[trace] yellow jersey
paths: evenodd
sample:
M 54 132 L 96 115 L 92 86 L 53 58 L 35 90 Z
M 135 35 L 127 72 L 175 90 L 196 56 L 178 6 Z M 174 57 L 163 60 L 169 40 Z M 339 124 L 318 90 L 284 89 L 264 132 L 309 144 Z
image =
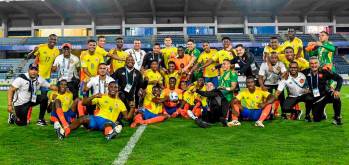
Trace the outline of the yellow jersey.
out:
M 178 72 L 179 71 L 174 71 L 173 73 L 165 74 L 164 75 L 164 83 L 165 87 L 169 87 L 169 78 L 173 77 L 176 78 L 176 87 L 178 87 L 180 82 L 181 76 Z
M 266 46 L 265 47 L 263 53 L 264 55 L 264 53 L 268 53 L 269 56 L 272 52 L 276 52 L 278 55 L 279 62 L 280 61 L 282 61 L 286 59 L 285 56 L 283 46 L 279 46 L 275 49 L 274 49 L 268 45 Z
M 309 62 L 305 59 L 301 57 L 294 60 L 296 63 L 297 61 L 298 67 L 300 70 L 301 71 L 305 70 L 305 69 L 309 68 Z M 290 60 L 289 62 L 287 59 L 280 62 L 283 62 L 286 68 L 289 69 Z
M 161 48 L 161 52 L 163 56 L 164 60 L 164 62 L 167 69 L 168 67 L 168 62 L 169 62 L 171 58 L 175 58 L 175 57 L 177 53 L 177 48 L 175 47 L 166 47 L 162 49 Z
M 143 104 L 145 108 L 154 114 L 158 114 L 163 113 L 163 103 L 156 103 L 151 100 L 156 97 L 152 94 L 152 88 L 147 88 L 146 90 L 146 94 L 144 98 Z M 164 98 L 163 91 L 160 96 L 161 99 Z
M 163 78 L 161 74 L 159 74 L 161 73 L 157 71 L 155 72 L 150 69 L 146 70 L 144 73 L 144 77 L 147 77 L 149 82 L 152 81 L 157 81 L 161 84 L 163 84 Z M 147 88 L 148 88 L 152 89 L 153 85 L 148 84 Z
M 221 50 L 217 52 L 218 58 L 218 63 L 221 64 L 222 64 L 225 59 L 232 60 L 236 55 L 236 50 L 234 49 L 231 50 L 233 51 L 228 51 L 224 49 Z
M 120 113 L 126 111 L 128 111 L 127 110 L 123 102 L 118 98 L 113 98 L 107 95 L 107 94 L 105 95 L 104 95 L 100 98 L 95 98 L 92 100 L 92 104 L 97 106 L 99 109 L 98 113 L 95 115 L 106 119 L 107 119 L 113 122 L 115 122 L 118 118 Z
M 126 59 L 128 56 L 128 55 L 125 51 L 121 50 L 111 49 L 109 52 L 109 54 L 113 54 L 118 56 L 118 57 L 123 59 L 126 60 Z M 114 72 L 120 68 L 124 67 L 125 65 L 125 61 L 116 60 L 112 59 L 112 72 Z
M 255 91 L 254 93 L 250 93 L 248 89 L 246 89 L 240 92 L 236 97 L 240 102 L 241 100 L 242 105 L 247 108 L 251 110 L 254 109 L 259 109 L 258 105 L 261 103 L 263 103 L 265 99 L 269 96 L 270 93 L 266 91 L 261 90 L 260 88 L 256 87 Z
M 51 68 L 56 57 L 60 54 L 59 49 L 55 47 L 52 49 L 51 50 L 48 46 L 48 44 L 41 44 L 39 45 L 38 46 L 38 50 L 33 54 L 36 56 L 39 67 L 39 71 L 38 73 L 41 77 L 45 79 L 49 79 L 51 75 Z
M 108 52 L 103 48 L 97 45 L 96 47 L 95 54 L 96 54 L 100 55 L 104 57 L 108 55 Z
M 287 47 L 292 47 L 294 50 L 294 54 L 296 55 L 298 54 L 298 50 L 301 49 L 301 57 L 304 58 L 303 44 L 302 40 L 296 37 L 295 37 L 293 41 L 288 40 L 283 43 L 282 46 L 284 50 Z
M 218 70 L 214 68 L 217 64 L 218 59 L 217 50 L 213 49 L 210 49 L 212 50 L 208 53 L 207 54 L 204 50 L 199 57 L 199 58 L 197 62 L 202 64 L 203 66 L 210 58 L 213 62 L 210 65 L 204 68 L 203 72 L 203 76 L 208 78 L 217 77 L 218 75 Z M 215 70 L 212 70 L 213 69 Z
M 99 64 L 104 62 L 104 60 L 103 56 L 97 54 L 96 52 L 92 55 L 90 54 L 88 50 L 81 52 L 81 57 L 80 55 L 81 61 L 81 67 L 83 68 L 87 68 L 87 69 L 91 75 L 93 77 L 97 75 L 98 67 Z M 88 76 L 86 75 L 85 75 L 86 77 Z
M 73 103 L 73 94 L 71 92 L 67 91 L 63 94 L 60 94 L 56 91 L 52 91 L 49 97 L 50 102 L 53 102 L 55 100 L 60 100 L 61 104 L 61 109 L 62 107 L 63 112 L 66 112 L 71 109 L 71 107 Z M 56 97 L 54 100 L 54 95 L 56 95 Z

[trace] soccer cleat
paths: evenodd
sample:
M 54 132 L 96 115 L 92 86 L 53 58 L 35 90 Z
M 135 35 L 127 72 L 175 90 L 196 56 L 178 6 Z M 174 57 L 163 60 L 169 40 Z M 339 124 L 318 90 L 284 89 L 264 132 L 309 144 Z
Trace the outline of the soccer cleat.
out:
M 59 122 L 55 122 L 54 126 L 56 134 L 58 138 L 58 139 L 63 140 L 65 136 L 65 131 L 62 126 L 61 126 Z
M 341 120 L 341 117 L 334 117 L 334 119 L 332 123 L 333 124 L 338 125 L 342 125 L 343 124 Z
M 198 126 L 202 128 L 206 128 L 209 127 L 209 124 L 204 121 L 200 120 L 202 119 L 197 118 L 196 120 L 195 118 L 195 122 Z
M 305 118 L 304 118 L 306 122 L 312 122 L 312 120 L 310 116 L 311 115 L 306 115 Z
M 302 111 L 301 110 L 297 110 L 294 115 L 294 120 L 300 120 L 300 119 L 302 115 Z
M 8 124 L 14 124 L 15 122 L 15 115 L 13 113 L 9 113 L 8 118 Z
M 223 118 L 220 118 L 221 124 L 222 122 L 223 127 L 227 127 L 227 120 Z
M 47 126 L 47 124 L 45 120 L 41 119 L 40 118 L 37 122 L 37 125 L 42 126 Z
M 111 133 L 105 136 L 106 140 L 109 141 L 117 136 L 118 134 L 114 129 Z
M 287 114 L 283 113 L 281 116 L 282 119 L 287 120 L 288 119 Z
M 115 132 L 119 134 L 120 133 L 121 133 L 123 127 L 121 126 L 123 125 L 116 125 L 113 129 Z
M 241 124 L 238 120 L 234 120 L 232 121 L 227 123 L 228 127 L 236 126 L 240 126 Z
M 259 127 L 264 128 L 264 124 L 260 121 L 256 121 L 255 124 L 255 126 Z

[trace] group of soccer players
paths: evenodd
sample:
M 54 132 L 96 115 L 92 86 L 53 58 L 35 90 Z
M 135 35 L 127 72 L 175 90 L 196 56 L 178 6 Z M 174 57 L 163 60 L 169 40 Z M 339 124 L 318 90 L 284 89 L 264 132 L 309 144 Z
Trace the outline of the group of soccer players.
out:
M 26 125 L 30 122 L 31 108 L 40 103 L 40 113 L 37 125 L 46 125 L 44 118 L 46 110 L 52 114 L 50 120 L 54 127 L 58 137 L 62 139 L 70 135 L 71 131 L 83 125 L 86 129 L 102 131 L 108 141 L 119 134 L 123 126 L 128 125 L 132 128 L 142 125 L 165 121 L 170 118 L 181 118 L 194 120 L 197 125 L 203 128 L 210 127 L 212 123 L 221 122 L 223 126 L 233 127 L 241 125 L 241 121 L 248 120 L 255 121 L 255 126 L 264 127 L 263 121 L 281 116 L 282 119 L 300 120 L 302 112 L 298 102 L 305 102 L 305 120 L 309 122 L 313 121 L 317 122 L 326 119 L 325 107 L 327 103 L 333 103 L 334 113 L 333 124 L 341 125 L 341 104 L 339 93 L 343 80 L 335 71 L 333 60 L 335 48 L 328 40 L 329 35 L 326 31 L 319 33 L 319 42 L 310 42 L 305 49 L 301 40 L 295 36 L 295 29 L 289 29 L 286 42 L 280 45 L 277 37 L 272 37 L 263 52 L 263 62 L 260 67 L 252 56 L 241 43 L 233 47 L 230 37 L 222 37 L 222 50 L 211 49 L 209 41 L 202 44 L 203 51 L 197 50 L 194 40 L 189 39 L 186 47 L 174 47 L 170 36 L 164 38 L 164 49 L 157 43 L 153 45 L 153 51 L 147 53 L 141 49 L 141 40 L 135 40 L 133 48 L 124 51 L 124 42 L 122 38 L 117 38 L 115 47 L 108 52 L 104 49 L 105 37 L 99 36 L 97 41 L 90 39 L 87 44 L 87 50 L 81 52 L 80 58 L 72 55 L 72 45 L 68 43 L 62 45 L 61 55 L 56 47 L 57 36 L 53 34 L 49 36 L 48 43 L 39 45 L 28 55 L 35 58 L 35 62 L 29 65 L 28 73 L 22 74 L 14 80 L 8 92 L 9 124 Z M 58 71 L 58 83 L 50 86 L 51 71 Z M 245 77 L 246 89 L 240 90 L 238 76 Z M 309 61 L 304 57 L 304 50 L 310 55 Z

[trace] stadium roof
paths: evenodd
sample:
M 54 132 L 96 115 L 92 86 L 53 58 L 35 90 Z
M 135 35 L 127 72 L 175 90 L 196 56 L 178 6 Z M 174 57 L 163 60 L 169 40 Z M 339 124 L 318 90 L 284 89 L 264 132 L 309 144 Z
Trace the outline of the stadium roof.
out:
M 312 15 L 321 15 L 325 16 L 334 15 L 338 15 L 349 16 L 349 5 L 348 0 L 0 0 L 0 14 L 1 18 L 10 18 L 23 17 L 36 18 L 55 17 L 68 18 L 72 16 L 77 16 L 102 17 L 105 15 L 119 17 L 162 17 L 185 16 L 197 16 L 199 17 L 236 15 L 237 16 L 262 16 L 285 15 L 295 15 L 299 16 Z

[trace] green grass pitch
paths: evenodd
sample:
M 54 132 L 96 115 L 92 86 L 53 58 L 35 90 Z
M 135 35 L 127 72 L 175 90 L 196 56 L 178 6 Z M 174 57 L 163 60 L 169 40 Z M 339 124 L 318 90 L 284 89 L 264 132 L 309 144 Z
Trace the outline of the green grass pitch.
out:
M 171 119 L 163 123 L 147 126 L 126 164 L 138 165 L 143 164 L 149 165 L 158 164 L 230 164 L 310 164 L 319 165 L 326 164 L 330 165 L 339 164 L 349 164 L 349 87 L 342 87 L 342 106 L 343 126 L 335 126 L 331 124 L 332 106 L 327 106 L 328 120 L 318 123 L 307 123 L 303 121 L 294 121 L 274 120 L 265 122 L 266 128 L 255 128 L 252 122 L 242 122 L 242 127 L 224 128 L 219 124 L 207 129 L 198 128 L 191 120 Z M 0 92 L 0 161 L 0 165 L 16 164 L 111 164 L 128 141 L 136 129 L 124 128 L 122 134 L 116 139 L 107 143 L 100 132 L 90 132 L 82 128 L 72 132 L 71 136 L 61 141 L 56 138 L 52 125 L 45 127 L 40 127 L 35 125 L 38 114 L 38 108 L 34 109 L 32 117 L 32 123 L 27 127 L 8 126 L 7 121 L 7 92 Z M 45 118 L 49 120 L 49 114 Z

